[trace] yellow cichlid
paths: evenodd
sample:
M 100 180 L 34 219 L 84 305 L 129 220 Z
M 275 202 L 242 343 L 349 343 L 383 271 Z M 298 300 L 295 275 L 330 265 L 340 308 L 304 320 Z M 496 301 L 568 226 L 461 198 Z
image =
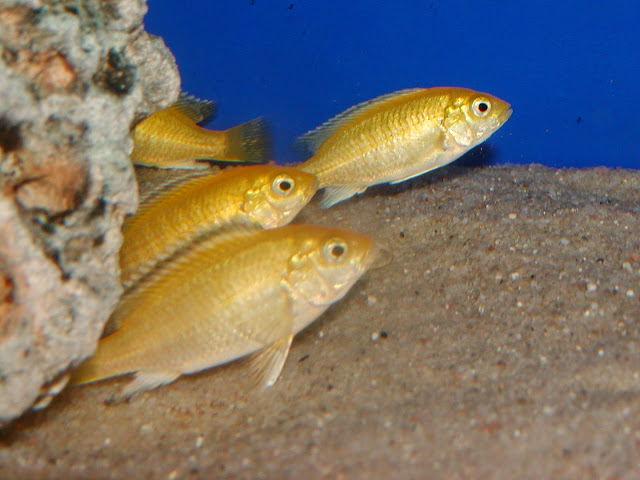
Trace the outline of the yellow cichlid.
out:
M 208 169 L 207 164 L 197 160 L 211 160 L 236 163 L 266 163 L 270 155 L 271 141 L 265 121 L 259 118 L 225 131 L 216 131 L 205 129 L 196 125 L 215 114 L 215 103 L 196 99 L 182 94 L 175 104 L 148 117 L 135 127 L 133 135 L 134 148 L 130 158 L 134 164 L 163 168 Z
M 277 380 L 288 353 L 293 336 L 317 318 L 333 303 L 342 298 L 368 268 L 384 263 L 390 256 L 388 251 L 364 236 L 337 229 L 308 225 L 289 225 L 278 229 L 244 231 L 236 229 L 202 238 L 153 271 L 123 297 L 112 316 L 122 327 L 114 333 L 100 340 L 96 354 L 73 373 L 71 383 L 83 384 L 133 372 L 136 378 L 123 391 L 125 397 L 172 382 L 180 376 L 223 364 L 255 352 L 260 352 L 251 364 L 268 387 Z
M 354 106 L 301 137 L 300 141 L 315 154 L 298 168 L 318 176 L 321 188 L 326 188 L 321 203 L 325 208 L 362 192 L 369 186 L 382 183 L 399 183 L 447 164 L 457 159 L 469 150 L 487 139 L 508 120 L 512 112 L 509 104 L 491 95 L 461 88 L 440 87 L 426 89 L 418 88 L 398 91 Z
M 160 191 L 148 196 L 140 205 L 137 212 L 125 220 L 123 227 L 123 241 L 120 251 L 121 282 L 128 288 L 157 264 L 188 244 L 202 234 L 232 224 L 254 224 L 263 228 L 274 228 L 289 223 L 314 195 L 318 187 L 316 177 L 293 168 L 273 165 L 260 165 L 229 169 L 217 174 L 196 176 L 180 179 Z

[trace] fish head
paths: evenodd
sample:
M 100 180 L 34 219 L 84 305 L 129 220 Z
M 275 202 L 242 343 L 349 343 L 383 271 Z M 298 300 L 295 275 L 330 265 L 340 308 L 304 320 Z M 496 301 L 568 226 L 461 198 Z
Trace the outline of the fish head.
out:
M 290 260 L 286 277 L 286 282 L 299 312 L 323 311 L 330 305 L 343 297 L 358 279 L 370 268 L 379 266 L 390 259 L 390 252 L 387 248 L 365 236 L 337 229 L 322 228 L 322 233 L 306 238 L 296 254 Z M 308 315 L 298 314 L 295 321 L 304 323 L 296 329 L 306 326 Z M 316 231 L 322 227 L 315 227 Z
M 487 139 L 496 131 L 510 118 L 512 111 L 510 104 L 492 95 L 465 89 L 454 89 L 450 99 L 450 104 L 446 109 L 443 127 L 450 143 L 458 149 L 466 151 L 483 142 Z
M 243 209 L 252 223 L 258 224 L 265 228 L 273 228 L 288 224 L 311 199 L 318 189 L 319 185 L 315 176 L 292 167 L 282 167 L 272 165 L 258 167 L 261 171 L 253 186 L 245 195 Z

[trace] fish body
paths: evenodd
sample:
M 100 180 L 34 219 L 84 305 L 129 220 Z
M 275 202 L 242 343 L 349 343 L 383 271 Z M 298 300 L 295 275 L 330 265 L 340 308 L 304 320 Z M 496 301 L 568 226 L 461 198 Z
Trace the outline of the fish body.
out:
M 509 104 L 491 95 L 461 88 L 439 87 L 426 89 L 420 88 L 397 91 L 354 106 L 301 137 L 300 141 L 315 154 L 298 168 L 318 176 L 321 188 L 325 188 L 322 206 L 327 207 L 363 191 L 370 186 L 382 183 L 398 183 L 450 163 L 488 138 L 507 121 L 512 112 Z
M 203 169 L 209 166 L 205 163 L 196 160 L 211 160 L 236 163 L 266 163 L 270 154 L 271 141 L 265 121 L 259 118 L 225 131 L 215 131 L 202 128 L 196 124 L 211 116 L 215 110 L 215 104 L 182 95 L 175 104 L 148 117 L 136 126 L 133 133 L 134 148 L 130 157 L 134 164 L 165 168 Z
M 74 372 L 71 383 L 82 384 L 128 373 L 136 373 L 135 379 L 124 391 L 127 396 L 171 382 L 179 376 L 222 364 L 258 351 L 253 364 L 266 385 L 272 385 L 278 377 L 293 337 L 344 295 L 364 272 L 389 252 L 366 237 L 341 230 L 309 225 L 290 225 L 273 230 L 241 231 L 237 229 L 200 240 L 153 271 L 123 297 L 113 314 L 122 326 L 118 331 L 100 340 L 96 354 Z
M 312 198 L 318 187 L 317 181 L 314 176 L 291 167 L 271 165 L 257 165 L 229 169 L 217 174 L 193 176 L 179 179 L 161 190 L 150 195 L 141 203 L 136 213 L 126 219 L 123 225 L 123 241 L 120 251 L 121 282 L 128 288 L 157 264 L 205 233 L 232 224 L 252 224 L 264 228 L 274 228 L 289 223 L 295 216 Z

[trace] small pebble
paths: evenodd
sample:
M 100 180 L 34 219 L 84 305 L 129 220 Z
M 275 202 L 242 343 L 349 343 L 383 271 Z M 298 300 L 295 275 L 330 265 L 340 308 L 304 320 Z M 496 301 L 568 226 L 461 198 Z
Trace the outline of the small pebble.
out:
M 371 340 L 373 341 L 377 341 L 379 338 L 380 337 L 379 332 L 373 332 L 371 335 Z
M 560 242 L 563 246 L 567 246 L 571 243 L 570 242 L 568 239 L 564 238 L 563 237 L 560 241 Z
M 204 436 L 200 435 L 196 436 L 195 447 L 197 449 L 202 447 L 204 440 Z
M 519 272 L 514 272 L 510 274 L 510 277 L 513 282 L 514 281 L 518 280 L 521 276 Z
M 148 423 L 146 424 L 145 424 L 140 427 L 140 431 L 143 433 L 151 433 L 153 430 L 152 424 Z
M 365 300 L 367 305 L 370 306 L 375 305 L 377 301 L 377 298 L 373 295 L 367 295 Z
M 630 298 L 635 296 L 635 294 L 634 290 L 630 289 L 626 291 L 626 296 Z
M 597 286 L 595 283 L 591 282 L 590 281 L 587 285 L 587 291 L 590 292 L 594 292 L 597 290 Z
M 509 219 L 514 220 L 517 218 L 517 214 L 515 213 L 510 213 L 508 216 Z

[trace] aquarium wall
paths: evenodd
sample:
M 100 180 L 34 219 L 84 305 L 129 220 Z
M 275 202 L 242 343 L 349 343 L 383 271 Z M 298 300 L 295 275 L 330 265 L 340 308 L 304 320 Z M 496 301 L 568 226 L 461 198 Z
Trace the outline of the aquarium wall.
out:
M 406 87 L 460 86 L 490 93 L 512 103 L 514 113 L 507 125 L 463 161 L 478 163 L 538 163 L 555 167 L 640 167 L 636 144 L 640 131 L 639 103 L 640 65 L 637 54 L 640 37 L 637 22 L 640 7 L 629 1 L 593 2 L 477 2 L 468 0 L 383 2 L 361 1 L 246 0 L 230 2 L 182 2 L 177 12 L 175 3 L 151 0 L 145 22 L 147 30 L 162 37 L 176 57 L 184 90 L 197 96 L 218 101 L 218 116 L 206 126 L 215 129 L 227 128 L 258 116 L 266 116 L 274 130 L 276 162 L 289 163 L 302 158 L 293 148 L 295 138 L 356 103 Z

